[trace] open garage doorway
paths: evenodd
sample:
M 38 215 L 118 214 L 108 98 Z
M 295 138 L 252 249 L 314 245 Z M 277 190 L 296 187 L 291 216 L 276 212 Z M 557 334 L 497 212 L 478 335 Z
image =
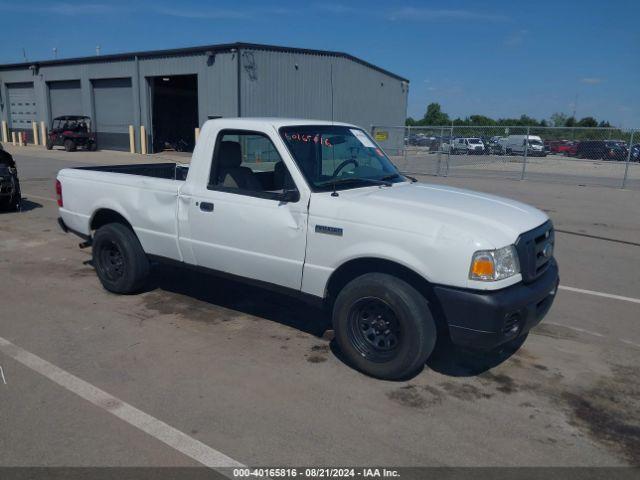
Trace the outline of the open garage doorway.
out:
M 149 77 L 151 100 L 152 126 L 152 142 L 153 152 L 159 152 L 167 150 L 184 151 L 193 151 L 195 143 L 195 128 L 199 126 L 197 75 L 175 75 L 171 76 Z

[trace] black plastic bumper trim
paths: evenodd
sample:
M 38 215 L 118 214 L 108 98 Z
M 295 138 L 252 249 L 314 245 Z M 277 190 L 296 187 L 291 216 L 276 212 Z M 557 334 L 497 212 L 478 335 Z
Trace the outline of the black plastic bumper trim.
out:
M 554 259 L 549 267 L 539 278 L 529 284 L 521 283 L 496 291 L 482 291 L 441 286 L 434 286 L 434 292 L 439 301 L 445 316 L 453 343 L 462 346 L 484 349 L 491 349 L 525 334 L 542 320 L 549 310 L 555 298 L 559 282 L 558 267 Z

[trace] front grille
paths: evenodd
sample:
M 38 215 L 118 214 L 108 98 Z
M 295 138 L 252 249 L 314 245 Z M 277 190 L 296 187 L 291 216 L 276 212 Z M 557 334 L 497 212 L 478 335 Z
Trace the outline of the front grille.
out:
M 516 249 L 518 253 L 521 269 L 522 278 L 525 283 L 532 282 L 545 272 L 548 267 L 553 256 L 553 252 L 555 240 L 554 229 L 550 220 L 544 224 L 530 231 L 523 233 L 518 239 L 516 243 Z

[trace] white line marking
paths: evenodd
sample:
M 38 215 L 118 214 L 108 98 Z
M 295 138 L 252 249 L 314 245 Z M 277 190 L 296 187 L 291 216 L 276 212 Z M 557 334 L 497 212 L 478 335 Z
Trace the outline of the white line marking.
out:
M 547 321 L 544 323 L 551 325 L 558 326 L 566 328 L 583 333 L 599 337 L 604 337 L 604 335 L 599 333 L 580 328 L 552 322 Z
M 640 299 L 622 296 L 616 295 L 600 292 L 572 287 L 561 285 L 558 288 L 562 290 L 565 290 L 573 292 L 603 297 L 618 300 L 630 302 L 640 304 Z
M 640 344 L 623 339 L 618 339 L 622 342 L 626 344 L 631 345 L 635 347 L 640 348 Z
M 6 385 L 7 384 L 4 374 L 3 369 L 0 365 L 0 375 L 4 384 Z
M 39 196 L 25 193 L 23 193 L 23 196 L 28 199 L 30 198 L 34 198 L 40 200 L 52 202 L 57 202 L 57 200 L 52 198 Z
M 218 451 L 123 401 L 71 374 L 1 337 L 0 338 L 0 351 L 57 384 L 81 397 L 187 456 L 208 467 L 214 469 L 236 467 L 244 468 L 244 465 Z M 221 471 L 225 476 L 229 473 Z

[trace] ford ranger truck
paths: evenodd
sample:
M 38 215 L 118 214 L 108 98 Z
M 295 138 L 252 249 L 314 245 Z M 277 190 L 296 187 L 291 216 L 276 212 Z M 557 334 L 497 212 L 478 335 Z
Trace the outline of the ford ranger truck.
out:
M 439 339 L 461 346 L 489 349 L 508 343 L 519 343 L 546 314 L 554 301 L 558 282 L 558 268 L 553 255 L 555 230 L 546 214 L 536 208 L 501 197 L 446 186 L 424 184 L 402 175 L 366 131 L 350 124 L 323 121 L 237 118 L 206 121 L 188 166 L 166 163 L 70 168 L 59 171 L 56 184 L 61 227 L 84 238 L 83 246 L 92 246 L 93 264 L 105 290 L 126 295 L 142 290 L 153 261 L 177 263 L 301 296 L 325 307 L 331 316 L 336 342 L 348 363 L 368 375 L 386 379 L 406 378 L 421 369 Z

